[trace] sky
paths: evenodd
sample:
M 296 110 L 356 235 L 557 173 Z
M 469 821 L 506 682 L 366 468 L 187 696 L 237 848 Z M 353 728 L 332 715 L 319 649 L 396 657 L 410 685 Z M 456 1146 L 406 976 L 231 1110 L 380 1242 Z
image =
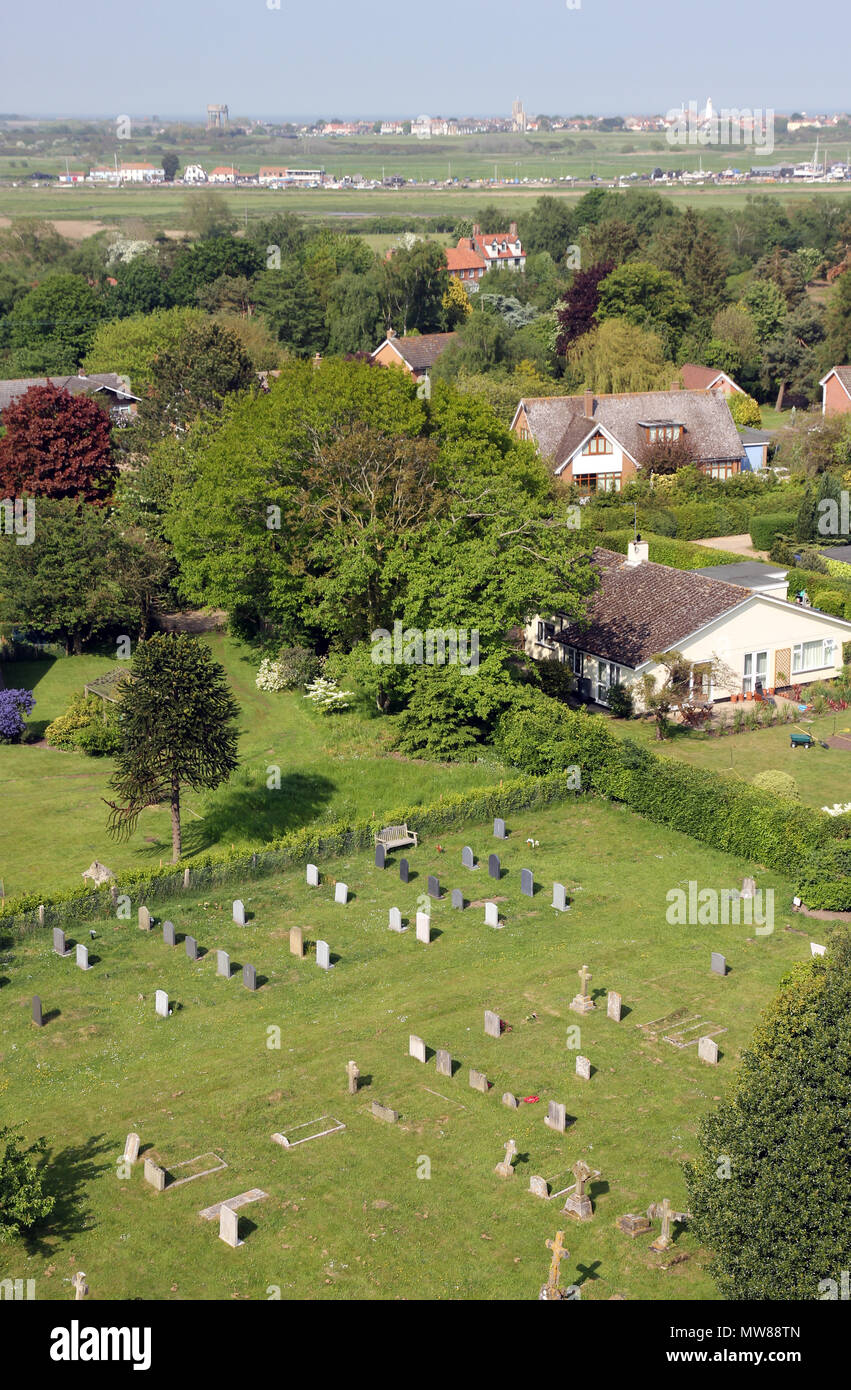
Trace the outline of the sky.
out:
M 655 114 L 711 96 L 715 107 L 824 111 L 851 108 L 851 82 L 847 53 L 851 22 L 848 0 L 823 0 L 812 12 L 798 0 L 717 0 L 710 6 L 666 0 L 428 0 L 392 6 L 385 0 L 309 0 L 308 4 L 285 0 L 88 0 L 83 10 L 70 10 L 66 0 L 6 5 L 0 36 L 0 113 L 204 118 L 207 103 L 227 103 L 232 116 L 283 119 L 508 114 L 516 96 L 531 114 Z

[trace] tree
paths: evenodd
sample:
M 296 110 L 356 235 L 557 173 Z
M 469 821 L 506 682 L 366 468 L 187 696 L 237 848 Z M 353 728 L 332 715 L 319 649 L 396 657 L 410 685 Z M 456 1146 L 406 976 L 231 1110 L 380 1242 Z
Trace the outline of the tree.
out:
M 675 350 L 678 340 L 691 320 L 691 310 L 683 289 L 674 275 L 644 262 L 636 261 L 617 267 L 600 285 L 600 300 L 596 313 L 597 322 L 601 323 L 610 318 L 625 318 L 631 323 L 658 333 L 671 351 Z
M 149 314 L 139 314 L 122 320 L 103 323 L 98 327 L 84 361 L 85 370 L 90 373 L 113 371 L 128 377 L 133 391 L 141 396 L 152 383 L 156 359 L 166 350 L 176 348 L 190 328 L 200 326 L 208 320 L 200 308 L 172 308 L 157 310 Z
M 89 347 L 103 312 L 102 302 L 82 277 L 70 274 L 52 273 L 14 304 L 7 321 L 8 342 L 13 352 L 15 371 L 22 375 L 73 374 Z
M 776 408 L 781 410 L 787 390 L 794 395 L 798 404 L 808 404 L 815 393 L 818 375 L 817 347 L 824 335 L 823 321 L 820 312 L 804 300 L 793 312 L 788 313 L 783 321 L 781 333 L 764 343 L 762 380 L 765 388 L 777 390 Z
M 760 429 L 762 422 L 760 410 L 758 403 L 752 396 L 738 393 L 734 393 L 727 397 L 727 403 L 734 422 L 738 428 L 751 427 Z
M 603 261 L 585 270 L 576 271 L 567 293 L 557 310 L 559 333 L 556 348 L 559 355 L 565 355 L 573 342 L 592 330 L 596 325 L 596 313 L 600 299 L 600 285 L 614 269 L 614 261 Z
M 328 349 L 331 353 L 344 354 L 373 349 L 383 336 L 383 319 L 380 272 L 376 269 L 364 274 L 347 273 L 340 276 L 331 288 L 326 309 L 326 322 L 328 330 Z
M 633 224 L 618 217 L 609 217 L 584 230 L 582 241 L 582 258 L 593 264 L 605 261 L 611 262 L 613 267 L 624 263 L 638 250 L 640 243 L 639 232 Z
M 301 356 L 323 351 L 327 341 L 327 330 L 322 302 L 306 277 L 298 260 L 292 257 L 282 261 L 279 269 L 264 271 L 255 281 L 255 293 L 258 310 L 279 343 Z
M 0 441 L 0 491 L 3 495 L 60 498 L 76 498 L 89 502 L 103 502 L 109 497 L 118 474 L 112 453 L 109 416 L 94 398 L 84 393 L 74 396 L 50 384 L 30 388 L 3 412 L 4 436 Z
M 161 164 L 166 182 L 172 182 L 175 178 L 180 162 L 179 157 L 174 152 L 168 152 L 161 156 Z
M 156 253 L 144 253 L 116 266 L 115 276 L 117 283 L 111 290 L 108 301 L 118 316 L 123 317 L 139 314 L 147 314 L 168 304 L 167 277 L 165 269 Z
M 118 712 L 122 743 L 110 785 L 118 800 L 105 803 L 110 807 L 109 832 L 119 838 L 131 835 L 145 807 L 166 800 L 171 809 L 173 862 L 180 860 L 182 849 L 180 812 L 181 788 L 212 790 L 227 780 L 238 765 L 236 719 L 240 710 L 229 688 L 224 668 L 213 659 L 208 645 L 186 634 L 158 633 L 137 645 L 130 669 L 130 678 L 121 684 Z
M 236 226 L 236 219 L 224 194 L 217 190 L 209 188 L 198 188 L 190 191 L 185 195 L 183 224 L 189 233 L 203 240 L 224 236 L 231 232 Z
M 623 319 L 609 319 L 575 341 L 569 349 L 567 357 L 567 371 L 578 386 L 600 393 L 645 391 L 670 388 L 675 369 L 666 357 L 661 338 L 656 333 L 644 330 Z
M 451 277 L 448 288 L 442 299 L 442 305 L 445 315 L 445 326 L 448 330 L 452 330 L 458 325 L 464 323 L 472 311 L 470 297 L 460 280 L 456 277 Z
M 414 329 L 422 333 L 440 331 L 443 321 L 442 299 L 448 288 L 449 277 L 443 248 L 434 242 L 424 240 L 416 242 L 410 249 L 399 248 L 383 263 L 382 306 L 386 326 L 395 328 L 397 332 L 403 335 Z
M 491 371 L 505 363 L 509 354 L 510 332 L 500 315 L 484 312 L 480 309 L 473 312 L 457 331 L 458 336 L 443 352 L 432 369 L 431 374 L 435 380 L 450 380 L 462 371 L 472 374 Z
M 575 223 L 573 211 L 565 201 L 551 196 L 543 196 L 537 200 L 530 212 L 524 216 L 520 225 L 521 238 L 528 252 L 547 252 L 557 264 L 563 260 L 567 248 L 574 240 L 574 229 Z M 496 225 L 481 224 L 486 232 L 497 230 Z M 466 234 L 459 231 L 459 236 Z
M 679 437 L 670 440 L 658 438 L 653 441 L 642 441 L 636 452 L 636 461 L 642 474 L 655 474 L 668 475 L 676 473 L 694 463 L 694 451 L 687 434 L 683 432 Z
M 205 410 L 218 411 L 229 394 L 248 388 L 255 380 L 252 362 L 236 335 L 216 321 L 204 320 L 200 324 L 188 327 L 175 345 L 160 352 L 152 364 L 152 380 L 150 389 L 140 409 L 140 420 L 143 426 L 160 432 L 169 427 L 185 428 L 187 422 Z
M 693 311 L 698 317 L 709 318 L 720 306 L 725 296 L 725 286 L 728 269 L 727 258 L 718 238 L 707 220 L 689 208 L 683 216 L 657 233 L 647 255 L 656 265 L 673 273 L 681 283 Z
M 829 1296 L 826 1280 L 834 1280 L 834 1297 L 851 1258 L 851 1228 L 831 1215 L 851 1207 L 851 941 L 838 930 L 830 934 L 827 953 L 796 965 L 782 980 L 778 995 L 764 1012 L 741 1061 L 730 1098 L 701 1122 L 698 1157 L 684 1168 L 694 1235 L 713 1252 L 711 1271 L 722 1298 L 734 1300 L 810 1301 Z
M 54 1210 L 56 1198 L 45 1193 L 42 1159 L 47 1150 L 47 1142 L 42 1136 L 27 1147 L 23 1147 L 23 1133 L 20 1127 L 3 1125 L 0 1129 L 0 1143 L 3 1147 L 0 1159 L 0 1244 L 7 1244 L 17 1237 L 30 1231 L 46 1218 Z
M 826 335 L 821 357 L 822 366 L 826 372 L 833 366 L 851 362 L 851 270 L 847 270 L 836 280 L 826 316 Z
M 653 663 L 662 668 L 657 676 L 648 671 L 640 678 L 645 707 L 653 713 L 656 723 L 656 738 L 664 741 L 671 726 L 669 716 L 674 710 L 684 723 L 695 725 L 703 721 L 709 712 L 700 692 L 705 689 L 707 698 L 712 685 L 730 688 L 737 678 L 732 670 L 715 654 L 709 660 L 696 663 L 683 656 L 678 650 L 672 650 L 652 656 Z
M 249 242 L 229 235 L 222 235 L 181 248 L 167 283 L 168 296 L 172 304 L 187 306 L 196 302 L 198 291 L 223 276 L 254 278 L 264 267 L 264 259 L 256 246 Z
M 778 287 L 770 280 L 754 280 L 746 289 L 743 295 L 740 307 L 749 313 L 757 334 L 759 343 L 763 344 L 778 333 L 786 316 L 786 302 Z

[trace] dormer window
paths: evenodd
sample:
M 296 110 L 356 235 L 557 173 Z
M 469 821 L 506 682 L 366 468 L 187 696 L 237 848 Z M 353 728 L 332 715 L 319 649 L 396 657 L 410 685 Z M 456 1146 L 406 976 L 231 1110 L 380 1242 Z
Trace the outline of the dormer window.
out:
M 645 437 L 649 443 L 662 442 L 670 442 L 680 439 L 684 432 L 684 426 L 681 422 L 667 421 L 645 421 L 639 422 L 639 427 L 645 431 Z

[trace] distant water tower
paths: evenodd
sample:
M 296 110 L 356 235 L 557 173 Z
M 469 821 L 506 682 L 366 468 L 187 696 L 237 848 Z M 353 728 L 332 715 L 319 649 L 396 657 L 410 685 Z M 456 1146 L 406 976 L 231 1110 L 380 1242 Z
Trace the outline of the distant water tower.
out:
M 223 130 L 227 128 L 229 116 L 228 105 L 212 104 L 208 104 L 207 109 L 207 130 L 218 129 Z

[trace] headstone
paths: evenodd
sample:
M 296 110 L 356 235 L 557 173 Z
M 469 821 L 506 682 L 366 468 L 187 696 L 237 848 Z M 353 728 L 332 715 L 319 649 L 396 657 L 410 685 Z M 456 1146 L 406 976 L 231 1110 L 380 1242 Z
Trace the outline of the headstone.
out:
M 169 998 L 167 993 L 162 990 L 157 990 L 155 994 L 155 1008 L 158 1015 L 165 1018 L 169 1017 Z
M 338 881 L 335 885 L 335 895 L 334 897 L 335 903 L 346 904 L 348 900 L 348 887 L 345 883 Z
M 64 958 L 70 953 L 66 945 L 65 932 L 58 928 L 53 928 L 53 952 Z
M 386 850 L 385 846 L 382 842 L 378 842 L 375 847 L 375 855 L 374 857 L 375 867 L 384 870 L 386 862 Z
M 226 1205 L 222 1205 L 220 1209 L 220 1215 L 219 1238 L 232 1248 L 238 1248 L 242 1243 L 238 1236 L 239 1220 L 238 1211 L 234 1210 Z
M 38 916 L 39 926 L 42 927 L 45 925 L 45 904 L 39 904 L 38 909 Z
M 416 1035 L 409 1035 L 409 1055 L 422 1063 L 426 1063 L 426 1045 L 423 1039 Z
M 502 1095 L 502 1103 L 509 1108 L 516 1109 L 518 1108 L 518 1102 L 516 1097 L 513 1093 L 507 1092 Z
M 89 1294 L 89 1287 L 86 1281 L 87 1277 L 84 1271 L 77 1271 L 71 1280 L 72 1285 L 75 1290 L 75 1301 L 81 1301 Z
M 814 942 L 810 942 L 811 956 L 813 957 L 826 955 L 826 946 Z
M 662 1203 L 651 1203 L 647 1210 L 647 1215 L 651 1220 L 661 1218 L 662 1227 L 660 1235 L 651 1244 L 649 1248 L 658 1252 L 665 1252 L 673 1242 L 673 1226 L 675 1222 L 684 1222 L 687 1218 L 687 1213 L 675 1212 L 669 1199 L 665 1198 Z
M 436 1049 L 436 1069 L 439 1075 L 452 1078 L 452 1064 L 451 1053 L 445 1049 Z
M 186 936 L 185 941 L 186 956 L 192 961 L 197 961 L 198 957 L 198 953 L 197 942 L 195 938 L 191 936 Z
M 127 1137 L 125 1144 L 125 1149 L 123 1155 L 123 1161 L 133 1164 L 139 1159 L 140 1137 L 136 1132 L 131 1132 Z
M 183 889 L 188 890 L 190 886 L 191 876 L 191 868 L 185 867 L 183 875 Z
M 591 1179 L 600 1176 L 599 1170 L 594 1170 L 583 1160 L 578 1160 L 571 1169 L 575 1180 L 573 1190 L 566 1200 L 563 1211 L 581 1221 L 590 1220 L 594 1214 L 591 1200 L 585 1189 Z
M 327 942 L 321 940 L 317 940 L 316 945 L 316 963 L 321 969 L 330 970 L 332 967 L 330 960 L 330 948 Z
M 493 879 L 499 880 L 501 872 L 500 857 L 495 854 L 490 854 L 488 860 L 488 874 Z
M 76 945 L 76 963 L 79 968 L 85 971 L 90 969 L 88 958 L 88 948 L 82 944 Z
M 553 886 L 553 891 L 552 908 L 563 913 L 568 910 L 565 885 L 554 881 Z
M 291 928 L 289 934 L 289 947 L 290 953 L 300 958 L 304 957 L 304 943 L 303 928 L 295 926 Z
M 403 857 L 399 862 L 399 871 L 400 881 L 406 884 L 409 882 L 409 864 L 407 859 Z
M 38 1027 L 43 1027 L 44 1025 L 41 1000 L 39 996 L 34 996 L 32 1000 L 32 1021 Z
M 163 1191 L 166 1185 L 165 1180 L 166 1177 L 165 1170 L 151 1159 L 147 1158 L 144 1161 L 144 1181 L 153 1187 L 157 1191 Z
M 220 949 L 217 952 L 217 967 L 216 971 L 217 977 L 222 977 L 226 979 L 230 979 L 231 971 L 231 965 L 229 953 Z
M 484 1093 L 488 1092 L 488 1084 L 486 1075 L 471 1068 L 469 1074 L 469 1083 L 470 1087 Z
M 534 894 L 534 879 L 533 872 L 528 869 L 521 869 L 521 893 L 526 896 L 532 897 Z
M 434 899 L 440 899 L 441 891 L 439 881 L 437 877 L 429 874 L 427 891 L 429 896 Z
M 354 1096 L 358 1092 L 360 1072 L 356 1063 L 351 1059 L 347 1064 L 347 1085 L 349 1094 Z
M 712 1038 L 707 1036 L 704 1036 L 698 1039 L 698 1058 L 703 1062 L 714 1065 L 717 1064 L 719 1051 L 718 1046 Z
M 581 981 L 581 992 L 574 997 L 569 1006 L 571 1010 L 583 1015 L 593 1011 L 596 1007 L 588 991 L 588 984 L 593 977 L 587 966 L 583 965 L 578 973 Z
M 754 877 L 744 877 L 740 894 L 741 899 L 754 899 L 756 892 L 756 885 Z
M 393 931 L 400 933 L 404 930 L 403 928 L 401 911 L 396 907 L 389 908 L 389 915 L 388 928 Z
M 163 939 L 165 944 L 171 947 L 176 946 L 176 934 L 174 925 L 170 920 L 163 923 Z
M 453 889 L 451 896 L 451 908 L 464 910 L 464 899 L 463 890 L 459 889 Z
M 246 963 L 243 967 L 242 978 L 244 987 L 252 991 L 256 991 L 257 987 L 256 972 L 256 968 L 251 964 Z
M 319 872 L 318 867 L 314 864 L 308 863 L 306 867 L 306 885 L 315 887 L 319 886 Z
M 723 954 L 716 952 L 711 952 L 711 972 L 722 976 L 726 976 L 727 966 L 726 959 Z
M 617 1022 L 621 1022 L 622 996 L 614 991 L 608 991 L 607 998 L 607 1017 Z
M 376 1101 L 373 1101 L 371 1106 L 372 1114 L 378 1118 L 388 1123 L 394 1123 L 398 1121 L 399 1117 L 399 1113 L 391 1108 L 383 1105 Z
M 634 1239 L 638 1235 L 645 1233 L 651 1229 L 651 1222 L 647 1217 L 636 1214 L 628 1213 L 617 1218 L 615 1223 L 618 1230 Z
M 506 839 L 506 827 L 504 819 L 500 818 L 495 818 L 493 831 L 494 837 L 501 839 Z
M 581 1055 L 577 1055 L 576 1060 L 576 1075 L 582 1079 L 591 1080 L 591 1064 L 589 1059 Z
M 514 1177 L 513 1159 L 517 1154 L 517 1146 L 515 1141 L 512 1139 L 505 1144 L 505 1155 L 503 1160 L 495 1166 L 495 1172 L 500 1176 L 504 1178 Z
M 417 941 L 425 944 L 429 944 L 431 939 L 430 930 L 430 917 L 428 913 L 417 912 L 416 917 L 416 937 Z
M 143 905 L 138 908 L 138 925 L 142 930 L 151 931 L 151 915 L 147 907 Z
M 539 1176 L 531 1176 L 528 1189 L 531 1194 L 544 1199 L 549 1198 L 549 1189 L 547 1181 L 543 1178 Z
M 499 927 L 498 905 L 496 902 L 488 901 L 485 904 L 485 925 L 496 928 Z
M 499 1014 L 489 1010 L 484 1011 L 484 1030 L 486 1035 L 497 1038 L 501 1037 L 501 1022 Z
M 464 867 L 471 870 L 475 868 L 475 859 L 472 847 L 466 846 L 462 850 L 462 867 Z
M 240 926 L 245 926 L 246 922 L 244 902 L 241 900 L 234 900 L 232 914 L 234 923 Z
M 548 1110 L 545 1120 L 547 1126 L 564 1134 L 566 1127 L 566 1108 L 565 1104 L 550 1101 L 548 1104 Z

